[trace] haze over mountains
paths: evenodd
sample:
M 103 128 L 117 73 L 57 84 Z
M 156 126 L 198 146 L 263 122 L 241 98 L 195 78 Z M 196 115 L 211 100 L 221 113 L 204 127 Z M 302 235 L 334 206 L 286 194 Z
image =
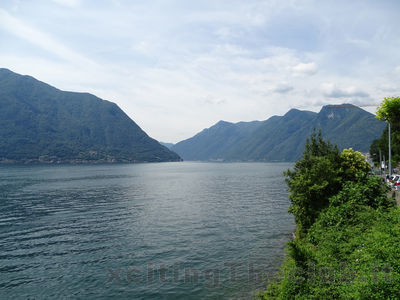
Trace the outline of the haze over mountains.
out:
M 32 77 L 19 75 L 7 69 L 0 69 L 0 162 L 146 162 L 179 161 L 180 157 L 150 137 L 115 104 L 87 93 L 65 92 L 37 80 Z
M 385 124 L 377 120 L 374 115 L 356 106 L 349 104 L 342 105 L 328 105 L 323 107 L 319 113 L 292 109 L 283 116 L 274 116 L 265 121 L 231 123 L 222 121 L 186 140 L 179 142 L 171 148 L 185 160 L 196 160 L 205 161 L 209 160 L 232 161 L 294 161 L 300 157 L 304 149 L 305 142 L 314 129 L 322 130 L 323 137 L 338 145 L 339 149 L 350 148 L 367 153 L 373 140 L 381 136 Z

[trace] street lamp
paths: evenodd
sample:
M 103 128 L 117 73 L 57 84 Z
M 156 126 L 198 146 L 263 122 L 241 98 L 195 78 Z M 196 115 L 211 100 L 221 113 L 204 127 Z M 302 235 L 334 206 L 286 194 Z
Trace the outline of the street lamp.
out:
M 389 137 L 388 135 L 389 157 L 389 174 L 391 177 L 392 173 L 391 156 L 391 126 L 389 121 L 388 124 L 388 133 Z

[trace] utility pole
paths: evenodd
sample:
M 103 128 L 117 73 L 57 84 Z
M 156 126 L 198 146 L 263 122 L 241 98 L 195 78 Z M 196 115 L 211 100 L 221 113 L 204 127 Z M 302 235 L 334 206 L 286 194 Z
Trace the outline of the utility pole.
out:
M 389 137 L 388 135 L 389 151 L 389 173 L 390 177 L 392 175 L 392 171 L 391 156 L 391 125 L 389 121 L 388 123 L 388 133 Z
M 383 162 L 384 174 L 386 174 L 386 159 L 384 154 L 383 156 Z
M 383 172 L 382 167 L 383 169 L 382 164 L 382 156 L 381 149 L 379 149 L 379 165 L 380 173 L 381 177 L 383 173 L 382 170 Z

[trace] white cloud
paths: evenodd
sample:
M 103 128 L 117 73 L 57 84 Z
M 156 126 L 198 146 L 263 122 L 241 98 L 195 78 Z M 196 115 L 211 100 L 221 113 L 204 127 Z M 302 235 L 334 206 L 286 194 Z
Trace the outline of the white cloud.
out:
M 66 60 L 73 63 L 88 64 L 93 64 L 92 61 L 68 48 L 68 47 L 57 41 L 48 35 L 36 29 L 32 26 L 26 24 L 19 19 L 11 15 L 4 10 L 0 8 L 0 27 L 4 29 L 10 33 L 30 43 L 47 51 L 61 59 Z
M 51 0 L 58 4 L 65 6 L 72 7 L 74 8 L 79 6 L 81 1 L 79 0 Z
M 396 92 L 400 90 L 400 86 L 399 85 L 389 84 L 384 83 L 384 84 L 379 85 L 378 88 L 384 92 L 388 92 L 391 93 Z
M 354 97 L 365 98 L 370 96 L 367 92 L 359 88 L 352 86 L 343 87 L 339 87 L 332 83 L 323 83 L 321 87 L 323 93 L 326 97 L 333 98 L 350 98 Z
M 132 50 L 133 50 L 140 53 L 147 54 L 151 50 L 151 46 L 148 41 L 143 40 L 132 44 Z
M 318 67 L 316 63 L 314 62 L 310 62 L 312 63 L 300 63 L 295 66 L 292 69 L 294 77 L 295 76 L 310 76 L 316 74 L 318 71 Z
M 367 48 L 371 46 L 371 42 L 366 40 L 358 39 L 348 39 L 347 42 L 354 45 L 358 47 L 365 48 Z
M 283 114 L 290 108 L 295 107 L 318 111 L 322 103 L 359 101 L 360 103 L 377 101 L 400 90 L 399 78 L 400 42 L 396 21 L 397 6 L 390 2 L 384 4 L 361 1 L 340 1 L 333 7 L 321 1 L 265 1 L 253 0 L 211 1 L 97 1 L 55 0 L 61 5 L 44 0 L 18 2 L 18 9 L 13 10 L 12 2 L 0 1 L 0 65 L 20 73 L 32 75 L 63 90 L 86 91 L 115 102 L 152 137 L 165 141 L 175 142 L 191 136 L 221 119 L 233 122 L 267 118 L 272 115 Z M 356 9 L 359 17 L 355 21 L 353 13 Z

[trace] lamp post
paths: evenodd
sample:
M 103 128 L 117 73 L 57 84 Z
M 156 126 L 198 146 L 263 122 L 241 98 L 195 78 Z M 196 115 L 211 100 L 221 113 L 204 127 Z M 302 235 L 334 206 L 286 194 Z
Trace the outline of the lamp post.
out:
M 388 144 L 389 150 L 389 163 L 388 161 L 389 169 L 389 174 L 391 177 L 392 173 L 391 156 L 391 126 L 389 122 L 388 123 L 388 140 L 389 146 Z
M 383 165 L 384 173 L 386 176 L 386 170 L 387 168 L 385 155 L 383 155 Z

